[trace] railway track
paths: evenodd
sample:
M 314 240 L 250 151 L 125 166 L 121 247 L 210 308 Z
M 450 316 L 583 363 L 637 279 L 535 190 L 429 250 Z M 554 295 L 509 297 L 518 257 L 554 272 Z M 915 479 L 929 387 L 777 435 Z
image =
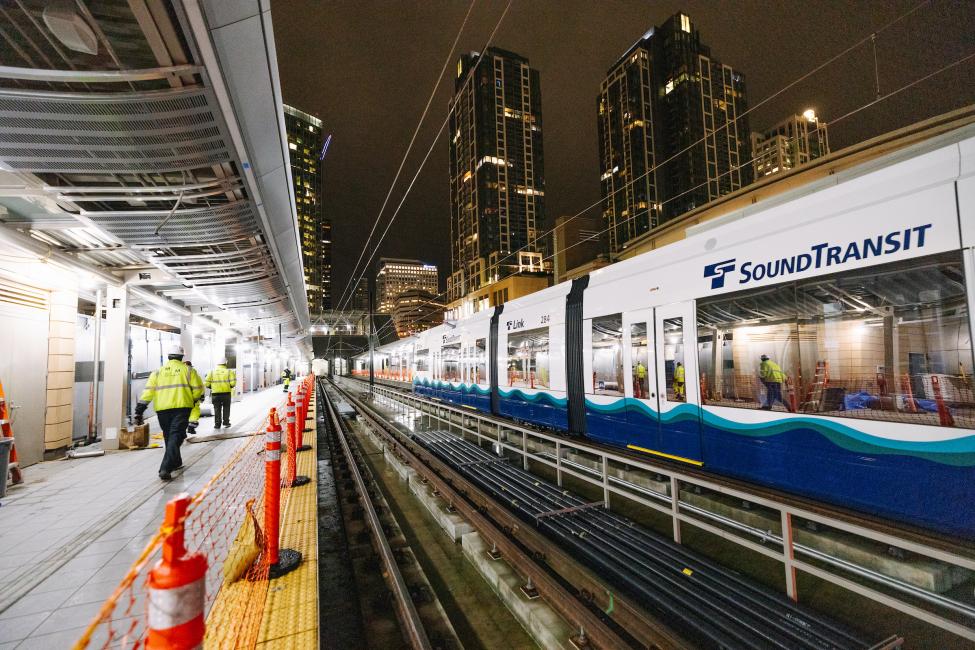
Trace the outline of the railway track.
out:
M 359 593 L 363 615 L 363 625 L 373 628 L 364 631 L 364 638 L 370 644 L 391 644 L 394 648 L 401 644 L 392 621 L 385 623 L 391 603 L 402 639 L 414 650 L 446 650 L 463 647 L 411 550 L 402 542 L 398 524 L 371 476 L 362 452 L 351 438 L 348 424 L 339 413 L 326 387 L 320 382 L 319 386 L 323 410 L 338 460 L 332 468 L 339 474 L 339 491 L 345 498 L 346 530 L 365 527 L 368 533 L 350 534 L 351 555 L 375 555 L 379 568 L 369 559 L 360 563 L 358 579 L 365 593 Z M 363 553 L 355 553 L 355 547 L 364 548 Z
M 572 444 L 582 450 L 588 448 L 596 452 L 608 452 L 646 464 L 657 462 L 663 467 L 670 465 L 684 474 L 737 490 L 750 492 L 759 497 L 780 502 L 784 505 L 800 508 L 830 518 L 861 526 L 865 524 L 879 533 L 935 549 L 953 553 L 963 541 L 933 532 L 894 524 L 866 513 L 852 511 L 738 480 L 678 462 L 652 459 L 645 455 L 625 448 L 607 445 L 589 440 L 583 442 L 573 437 Z M 413 398 L 417 397 L 403 383 L 389 380 L 376 380 L 378 384 Z M 476 415 L 483 420 L 502 425 L 507 424 L 505 419 L 478 411 Z M 458 405 L 429 398 L 421 398 L 429 403 L 457 409 Z M 519 426 L 544 433 L 557 434 L 519 421 Z M 357 382 L 367 385 L 367 380 L 357 377 L 350 377 Z
M 470 442 L 445 432 L 404 432 L 383 421 L 370 407 L 346 391 L 346 395 L 417 472 L 433 471 L 438 488 L 456 507 L 460 498 L 478 514 L 484 515 L 499 529 L 527 553 L 527 561 L 536 560 L 535 572 L 542 571 L 543 581 L 524 571 L 550 603 L 561 603 L 562 616 L 585 629 L 589 642 L 598 647 L 620 647 L 620 643 L 640 647 L 897 648 L 897 638 L 872 645 L 832 622 L 704 558 L 621 517 L 543 481 Z M 580 619 L 590 620 L 594 614 L 601 625 L 594 635 Z M 603 633 L 617 636 L 597 639 Z

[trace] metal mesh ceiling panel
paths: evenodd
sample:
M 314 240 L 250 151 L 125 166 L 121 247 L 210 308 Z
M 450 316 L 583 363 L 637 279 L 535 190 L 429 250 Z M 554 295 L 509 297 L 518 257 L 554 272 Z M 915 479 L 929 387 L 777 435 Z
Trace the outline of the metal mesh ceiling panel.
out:
M 164 247 L 185 245 L 196 246 L 202 242 L 214 244 L 244 240 L 260 232 L 251 201 L 238 201 L 231 203 L 207 208 L 177 209 L 167 221 L 168 211 L 138 211 L 86 212 L 85 216 L 102 228 L 132 246 Z
M 0 159 L 13 169 L 38 173 L 157 172 L 189 170 L 233 161 L 210 105 L 206 89 L 196 87 L 146 92 L 101 94 L 0 90 Z

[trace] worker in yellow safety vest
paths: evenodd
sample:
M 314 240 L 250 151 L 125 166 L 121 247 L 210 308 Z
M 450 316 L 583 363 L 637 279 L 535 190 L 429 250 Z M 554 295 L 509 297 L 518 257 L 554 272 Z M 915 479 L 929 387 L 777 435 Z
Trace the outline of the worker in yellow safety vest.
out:
M 642 361 L 638 361 L 635 368 L 634 397 L 639 398 L 645 398 L 647 373 L 647 370 Z
M 775 401 L 779 402 L 789 411 L 789 407 L 782 398 L 781 388 L 782 384 L 785 380 L 785 375 L 779 365 L 769 359 L 768 355 L 762 354 L 760 358 L 761 360 L 759 371 L 759 376 L 766 389 L 766 399 L 765 403 L 761 408 L 764 410 L 771 410 Z
M 187 430 L 187 435 L 191 435 L 195 434 L 201 415 L 201 404 L 203 400 L 203 395 L 201 395 L 199 399 L 196 401 L 191 410 Z M 202 379 L 200 378 L 198 373 L 193 366 L 191 360 L 184 360 L 185 364 L 196 377 L 196 379 L 202 384 Z
M 153 403 L 159 423 L 164 435 L 165 451 L 159 470 L 160 480 L 172 480 L 172 472 L 182 467 L 182 460 L 179 448 L 185 438 L 191 410 L 204 393 L 204 387 L 198 374 L 193 371 L 182 361 L 184 354 L 183 349 L 177 345 L 169 350 L 167 363 L 151 373 L 135 409 L 135 419 L 137 424 L 142 424 L 144 414 L 150 402 Z
M 674 399 L 679 400 L 682 402 L 687 399 L 687 395 L 684 391 L 684 364 L 679 361 L 678 360 L 677 365 L 674 369 Z
M 233 391 L 236 385 L 236 375 L 234 370 L 227 368 L 227 358 L 221 358 L 218 362 L 217 367 L 209 372 L 206 377 L 206 386 L 211 392 L 211 399 L 214 409 L 214 428 L 217 429 L 221 427 L 230 428 L 229 417 Z
M 685 384 L 685 369 L 681 362 L 677 362 L 674 371 L 673 383 L 675 399 L 681 401 L 686 401 Z
M 283 392 L 288 392 L 290 387 L 291 375 L 290 369 L 285 368 L 282 372 Z

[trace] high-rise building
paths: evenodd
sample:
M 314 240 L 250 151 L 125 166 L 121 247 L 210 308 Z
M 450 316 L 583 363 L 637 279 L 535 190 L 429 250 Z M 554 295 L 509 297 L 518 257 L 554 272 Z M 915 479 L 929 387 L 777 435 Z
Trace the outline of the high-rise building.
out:
M 449 103 L 449 130 L 448 135 L 451 220 L 451 275 L 448 282 L 449 300 L 460 299 L 490 283 L 525 269 L 540 270 L 543 266 L 542 243 L 537 239 L 544 227 L 544 190 L 541 97 L 538 71 L 531 68 L 527 59 L 517 54 L 496 48 L 489 48 L 479 60 L 477 52 L 462 56 L 458 62 L 454 96 Z
M 405 291 L 413 289 L 422 289 L 436 296 L 439 292 L 438 268 L 434 265 L 426 264 L 418 260 L 406 259 L 380 258 L 376 277 L 377 313 L 392 314 L 398 296 Z
M 322 122 L 319 118 L 284 104 L 284 112 L 301 245 L 309 311 L 316 314 L 332 308 L 331 283 L 331 221 L 324 216 L 323 174 L 321 157 L 325 141 Z
M 352 297 L 347 309 L 356 312 L 371 312 L 369 288 L 369 279 L 363 275 L 358 281 Z
M 394 303 L 392 311 L 392 318 L 397 334 L 401 338 L 410 336 L 442 324 L 444 319 L 444 304 L 438 296 L 426 290 L 418 288 L 413 288 L 399 294 Z
M 749 135 L 744 75 L 714 59 L 687 15 L 678 12 L 662 25 L 648 30 L 609 70 L 597 101 L 597 108 L 603 217 L 608 231 L 607 243 L 611 254 L 619 253 L 628 243 L 652 228 L 749 183 L 751 175 Z
M 800 114 L 793 115 L 774 126 L 760 133 L 752 132 L 751 141 L 755 179 L 786 171 L 829 153 L 828 131 L 826 123 L 821 121 L 813 109 L 809 109 Z

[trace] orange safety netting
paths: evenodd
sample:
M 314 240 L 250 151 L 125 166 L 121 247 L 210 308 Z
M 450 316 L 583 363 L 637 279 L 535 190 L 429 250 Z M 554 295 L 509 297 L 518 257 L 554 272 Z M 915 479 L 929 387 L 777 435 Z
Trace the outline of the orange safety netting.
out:
M 258 536 L 262 536 L 265 481 L 265 432 L 270 422 L 267 416 L 254 435 L 240 439 L 223 454 L 227 458 L 220 468 L 192 498 L 183 523 L 186 549 L 189 553 L 202 552 L 207 558 L 205 613 L 208 620 L 219 620 L 219 624 L 207 629 L 208 645 L 212 638 L 214 647 L 253 648 L 257 642 L 269 584 L 267 557 L 255 547 L 255 526 L 247 522 L 249 507 L 258 523 Z M 146 585 L 149 572 L 161 557 L 162 542 L 171 531 L 161 526 L 108 599 L 73 648 L 143 648 L 148 630 Z M 280 511 L 286 513 L 292 489 L 284 486 L 280 492 Z M 313 389 L 313 378 L 309 376 L 303 380 L 307 394 Z M 283 417 L 285 406 L 283 401 L 276 409 Z M 281 475 L 286 476 L 287 463 L 281 463 Z M 235 580 L 228 579 L 227 573 L 241 575 Z

